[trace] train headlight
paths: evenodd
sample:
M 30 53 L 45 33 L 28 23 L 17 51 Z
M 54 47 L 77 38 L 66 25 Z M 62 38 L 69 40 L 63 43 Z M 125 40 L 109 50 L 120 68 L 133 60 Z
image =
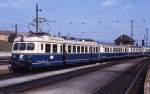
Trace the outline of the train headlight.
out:
M 32 55 L 30 55 L 29 54 L 28 59 L 31 59 L 32 57 Z
M 16 59 L 17 56 L 16 55 L 12 55 L 12 59 Z

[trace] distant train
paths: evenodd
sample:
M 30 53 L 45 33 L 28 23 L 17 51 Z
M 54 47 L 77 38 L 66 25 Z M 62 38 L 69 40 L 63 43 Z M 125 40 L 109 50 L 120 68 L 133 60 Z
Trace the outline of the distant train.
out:
M 12 70 L 25 69 L 31 70 L 35 68 L 43 68 L 51 66 L 57 66 L 74 64 L 87 63 L 94 63 L 95 61 L 99 61 L 104 60 L 121 58 L 128 57 L 142 56 L 146 56 L 150 55 L 150 48 L 146 47 L 138 47 L 119 45 L 102 45 L 97 42 L 93 40 L 85 39 L 79 39 L 73 38 L 59 37 L 42 34 L 40 35 L 24 36 L 16 38 L 14 41 L 12 49 L 12 53 L 11 68 Z

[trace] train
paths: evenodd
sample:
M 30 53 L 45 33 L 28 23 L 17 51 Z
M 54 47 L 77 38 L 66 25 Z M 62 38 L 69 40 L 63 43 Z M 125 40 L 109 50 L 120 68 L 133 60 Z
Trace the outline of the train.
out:
M 145 56 L 149 56 L 150 54 L 150 48 L 148 47 L 139 47 L 128 45 L 103 45 L 98 42 L 91 39 L 87 39 L 68 37 L 63 37 L 45 34 L 40 33 L 42 34 L 35 34 L 24 36 L 20 36 L 15 39 L 13 43 L 12 50 L 11 62 L 11 66 L 10 68 L 14 71 L 18 70 L 19 69 L 24 69 L 31 70 L 41 68 L 50 67 L 63 66 L 75 64 L 80 64 L 93 63 L 97 61 L 107 60 L 123 58 Z

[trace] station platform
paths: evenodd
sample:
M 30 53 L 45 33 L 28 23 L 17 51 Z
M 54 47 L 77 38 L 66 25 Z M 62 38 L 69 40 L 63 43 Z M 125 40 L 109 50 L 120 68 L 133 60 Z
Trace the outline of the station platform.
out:
M 9 73 L 9 69 L 10 65 L 0 65 L 0 74 L 4 74 Z
M 11 52 L 0 52 L 0 57 L 10 57 L 11 56 Z
M 11 57 L 11 52 L 0 52 L 0 65 L 6 65 L 4 64 L 8 65 L 10 63 Z M 0 66 L 0 68 L 1 68 L 1 67 Z
M 150 94 L 150 65 L 149 68 L 147 72 L 146 79 L 145 77 L 144 90 L 144 94 Z

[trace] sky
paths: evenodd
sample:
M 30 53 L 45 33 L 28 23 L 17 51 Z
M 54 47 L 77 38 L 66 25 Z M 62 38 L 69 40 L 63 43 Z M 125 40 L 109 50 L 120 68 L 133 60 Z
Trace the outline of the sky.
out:
M 149 13 L 150 5 L 150 0 L 0 0 L 0 12 L 1 10 L 0 19 L 0 29 L 3 30 L 14 30 L 14 24 L 18 24 L 18 29 L 19 31 L 28 32 L 29 30 L 29 25 L 33 20 L 35 17 L 35 5 L 38 4 L 40 9 L 42 9 L 42 11 L 38 13 L 41 18 L 46 18 L 48 22 L 41 24 L 41 27 L 46 28 L 42 30 L 57 35 L 59 31 L 62 35 L 64 35 L 81 38 L 88 38 L 106 42 L 111 42 L 122 34 L 126 34 L 130 36 L 131 35 L 130 31 L 130 22 L 132 18 L 133 20 L 134 39 L 138 42 L 142 40 L 144 37 L 146 28 L 150 28 L 150 11 Z M 34 31 L 33 27 L 30 28 Z

